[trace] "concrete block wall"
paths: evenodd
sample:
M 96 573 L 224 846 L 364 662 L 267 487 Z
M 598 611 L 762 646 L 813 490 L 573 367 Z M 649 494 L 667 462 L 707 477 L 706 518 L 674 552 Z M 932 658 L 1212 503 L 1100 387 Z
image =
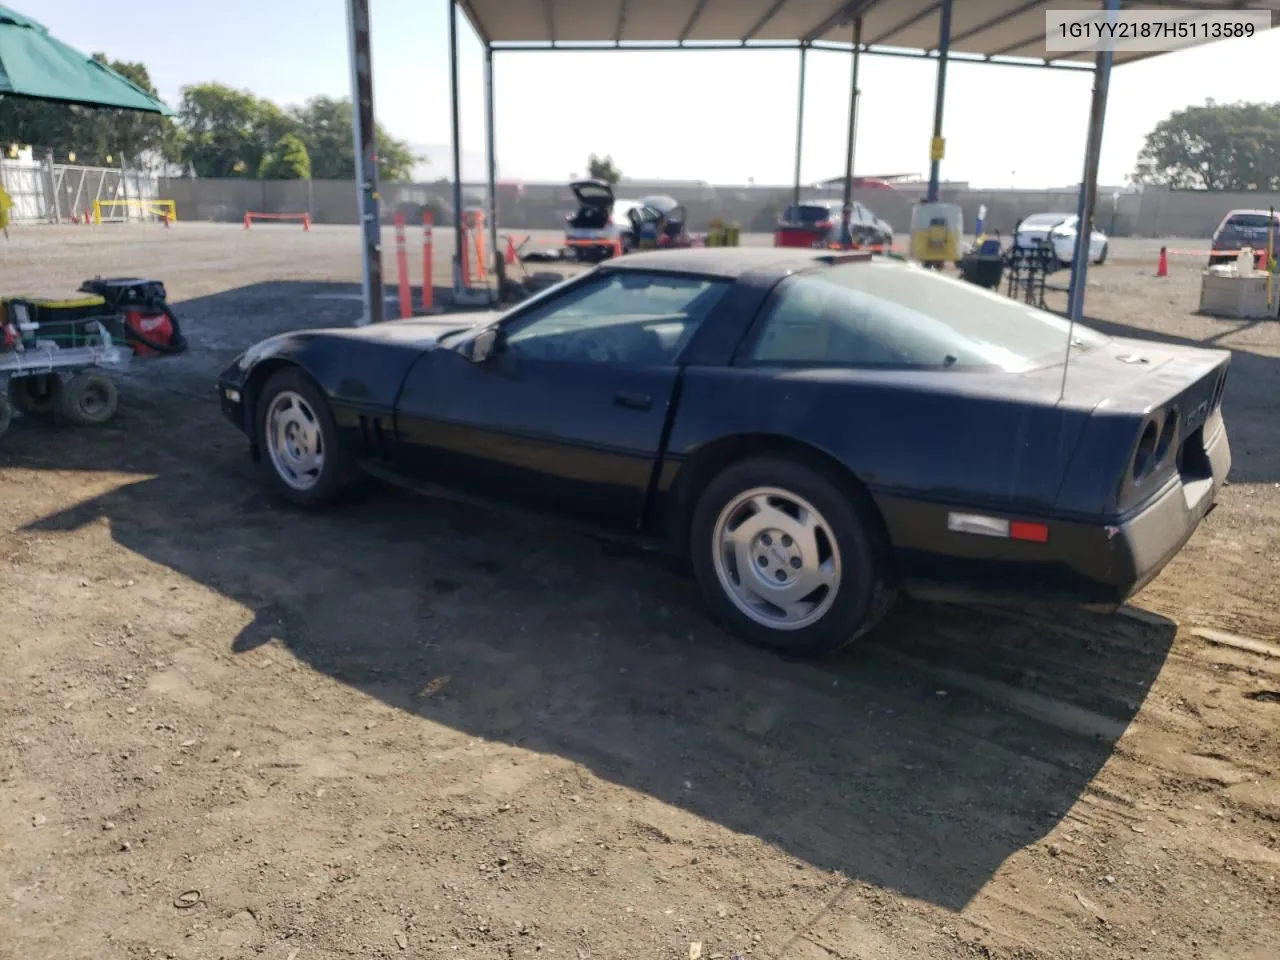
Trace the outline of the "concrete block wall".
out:
M 282 181 L 175 179 L 159 181 L 157 196 L 176 201 L 179 220 L 242 221 L 245 211 L 310 213 L 314 223 L 351 224 L 357 223 L 355 189 L 351 181 Z M 1115 236 L 1208 238 L 1229 209 L 1280 207 L 1280 195 L 1147 189 L 1142 192 L 1099 196 L 1095 214 L 1098 227 Z M 666 193 L 687 207 L 690 229 L 703 232 L 714 217 L 738 222 L 745 232 L 768 232 L 792 196 L 791 188 L 778 186 L 642 185 L 623 185 L 617 191 L 622 198 L 637 199 L 654 192 Z M 971 230 L 981 206 L 986 205 L 986 226 L 1008 235 L 1019 220 L 1037 212 L 1075 212 L 1076 195 L 1064 191 L 944 189 L 940 199 L 963 207 L 966 230 Z M 507 192 L 499 198 L 500 219 L 504 229 L 558 229 L 576 204 L 566 184 L 526 184 L 519 194 Z M 389 222 L 399 210 L 411 225 L 420 224 L 424 205 L 437 209 L 436 222 L 443 227 L 452 223 L 452 187 L 446 182 L 381 185 L 383 219 Z M 855 189 L 854 196 L 903 233 L 909 229 L 911 206 L 923 198 L 924 185 L 910 184 L 893 191 Z M 465 202 L 484 202 L 484 184 L 465 184 Z M 839 189 L 805 190 L 801 197 L 840 200 Z

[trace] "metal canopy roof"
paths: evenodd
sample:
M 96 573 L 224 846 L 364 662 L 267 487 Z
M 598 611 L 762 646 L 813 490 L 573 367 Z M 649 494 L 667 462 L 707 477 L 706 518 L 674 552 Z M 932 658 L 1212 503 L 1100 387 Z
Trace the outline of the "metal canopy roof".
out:
M 626 49 L 626 44 L 678 45 L 694 49 L 811 43 L 850 45 L 853 16 L 863 15 L 863 51 L 936 57 L 941 7 L 939 0 L 458 0 L 481 39 L 495 47 L 525 49 L 554 44 Z M 1046 10 L 1099 10 L 1099 0 L 960 0 L 952 8 L 952 59 L 1024 63 L 1029 59 L 1075 68 L 1093 65 L 1094 53 L 1049 53 L 1045 47 Z M 1280 0 L 1179 0 L 1175 2 L 1125 2 L 1122 10 L 1174 11 L 1179 9 L 1280 11 Z M 1156 56 L 1149 51 L 1116 51 L 1117 64 Z

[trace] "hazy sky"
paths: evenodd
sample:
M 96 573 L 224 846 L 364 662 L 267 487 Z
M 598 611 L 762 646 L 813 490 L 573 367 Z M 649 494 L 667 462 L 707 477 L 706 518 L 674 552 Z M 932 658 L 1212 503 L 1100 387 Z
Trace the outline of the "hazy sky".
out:
M 497 155 L 502 177 L 559 181 L 584 170 L 587 153 L 611 153 L 626 176 L 724 182 L 789 183 L 793 172 L 798 59 L 795 52 L 721 52 L 717 53 L 505 53 L 496 59 Z M 122 0 L 11 0 L 73 47 L 146 63 L 162 97 L 176 107 L 184 84 L 218 80 L 287 105 L 317 94 L 344 96 L 350 93 L 344 0 Z M 952 63 L 948 70 L 943 176 L 983 186 L 1063 186 L 1080 180 L 1091 84 L 1090 74 Z M 1280 62 L 1280 29 L 1256 37 L 1201 46 L 1114 70 L 1100 173 L 1104 185 L 1124 182 L 1147 132 L 1171 111 L 1210 98 L 1220 101 L 1273 99 L 1259 65 Z M 371 0 L 376 104 L 379 119 L 396 137 L 420 144 L 448 144 L 450 137 L 447 0 Z M 863 57 L 856 168 L 858 173 L 927 172 L 936 64 L 886 57 Z M 849 55 L 815 50 L 809 56 L 802 177 L 808 181 L 839 175 L 843 168 L 849 81 Z M 482 47 L 461 15 L 462 143 L 467 152 L 484 150 Z M 451 174 L 448 152 L 431 156 L 432 169 Z

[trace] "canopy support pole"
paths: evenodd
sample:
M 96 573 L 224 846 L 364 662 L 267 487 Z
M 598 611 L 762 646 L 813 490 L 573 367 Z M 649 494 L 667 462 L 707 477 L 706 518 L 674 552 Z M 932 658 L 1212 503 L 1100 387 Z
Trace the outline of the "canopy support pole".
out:
M 946 77 L 951 38 L 952 0 L 942 0 L 941 7 L 938 67 L 937 72 L 933 132 L 930 154 L 930 174 L 926 201 L 930 203 L 938 202 L 940 171 L 940 164 L 942 157 L 942 135 Z
M 801 194 L 801 162 L 803 138 L 804 114 L 807 58 L 808 44 L 803 44 L 800 48 L 800 56 L 796 134 L 793 204 L 799 205 Z
M 494 76 L 494 52 L 491 45 L 485 44 L 485 112 L 487 159 L 488 197 L 489 202 L 490 254 L 493 260 L 498 302 L 501 303 L 506 291 L 505 264 L 503 253 L 499 247 L 498 228 L 499 212 L 498 208 L 495 117 Z
M 1114 56 L 1114 50 L 1104 48 L 1096 54 L 1093 91 L 1084 166 L 1077 211 L 1077 232 L 1073 256 L 1068 298 L 1068 316 L 1072 325 L 1082 319 L 1096 198 L 1098 170 L 1111 72 Z M 1103 0 L 1103 9 L 1112 14 L 1119 9 L 1119 0 Z M 1069 358 L 1070 340 L 1067 349 Z
M 381 322 L 384 318 L 384 293 L 381 262 L 381 228 L 378 204 L 376 147 L 375 143 L 369 7 L 369 0 L 348 0 L 348 24 L 353 110 L 353 134 L 358 212 L 362 236 L 362 282 L 363 314 L 357 325 Z
M 862 37 L 862 16 L 854 19 L 853 30 L 852 68 L 849 108 L 848 137 L 845 161 L 841 245 L 849 248 L 852 244 L 851 224 L 852 208 L 853 174 L 855 151 L 857 111 L 860 92 L 858 83 Z
M 453 193 L 455 247 L 452 265 L 452 285 L 455 299 L 465 292 L 469 280 L 461 274 L 465 236 L 462 183 L 463 173 L 461 165 L 460 126 L 460 91 L 458 57 L 458 20 L 457 0 L 449 0 L 449 50 L 451 107 L 452 157 L 454 170 Z

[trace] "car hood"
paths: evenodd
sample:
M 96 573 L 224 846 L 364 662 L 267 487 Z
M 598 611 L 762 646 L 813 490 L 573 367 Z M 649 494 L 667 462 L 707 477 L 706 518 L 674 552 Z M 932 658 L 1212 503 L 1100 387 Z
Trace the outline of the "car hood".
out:
M 469 313 L 444 317 L 424 317 L 390 321 L 358 327 L 344 328 L 327 328 L 314 331 L 315 334 L 379 342 L 419 344 L 423 346 L 431 345 L 447 334 L 485 325 L 497 319 L 501 314 L 497 310 L 477 313 Z
M 260 361 L 277 356 L 294 355 L 305 350 L 316 340 L 340 339 L 398 347 L 411 353 L 434 348 L 437 341 L 447 334 L 471 329 L 495 321 L 501 314 L 497 310 L 434 318 L 416 318 L 378 323 L 360 327 L 340 327 L 290 331 L 261 340 L 246 350 L 223 372 L 220 379 L 233 382 L 243 378 Z

